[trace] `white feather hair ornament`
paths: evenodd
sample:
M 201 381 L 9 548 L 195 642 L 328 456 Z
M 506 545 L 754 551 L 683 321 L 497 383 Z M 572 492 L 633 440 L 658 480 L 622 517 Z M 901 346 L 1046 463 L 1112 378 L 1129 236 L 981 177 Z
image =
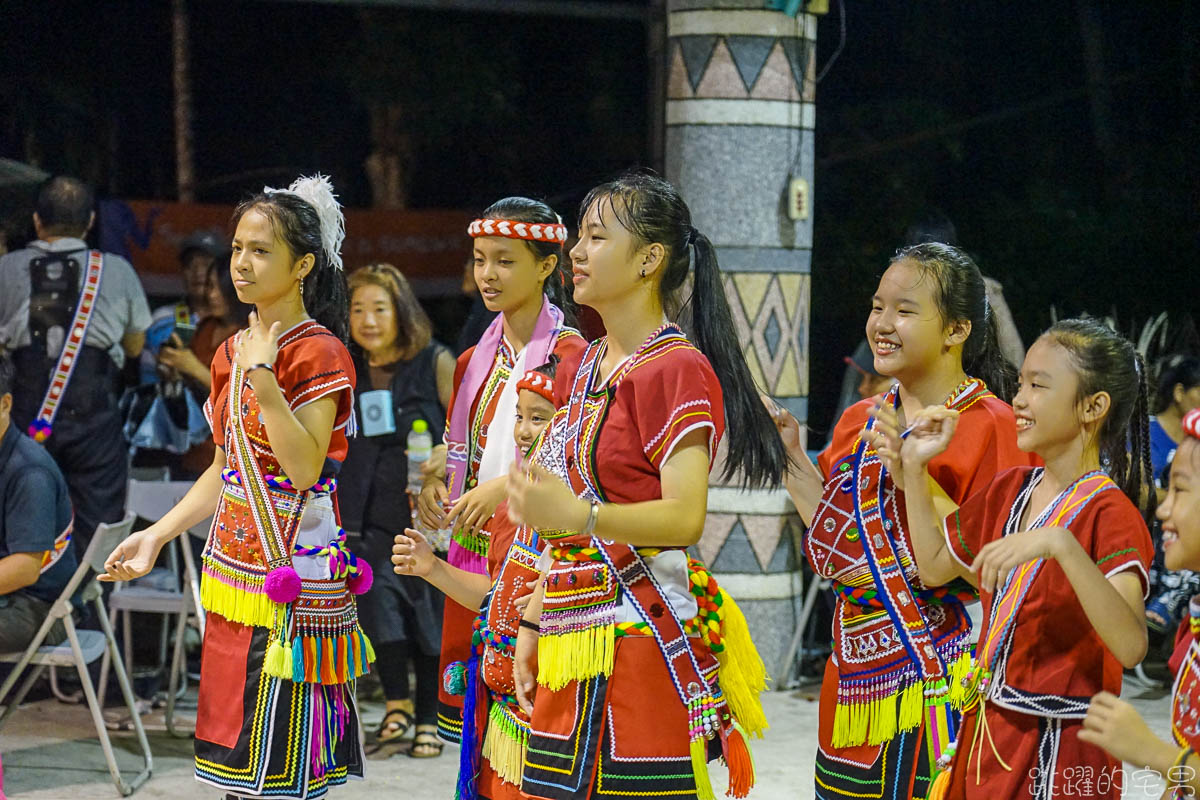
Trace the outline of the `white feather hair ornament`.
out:
M 312 176 L 298 178 L 286 189 L 276 189 L 264 186 L 264 193 L 286 192 L 298 196 L 314 208 L 320 220 L 322 244 L 327 260 L 337 270 L 343 270 L 343 264 L 340 252 L 345 236 L 345 221 L 341 205 L 338 201 L 329 177 L 319 173 Z

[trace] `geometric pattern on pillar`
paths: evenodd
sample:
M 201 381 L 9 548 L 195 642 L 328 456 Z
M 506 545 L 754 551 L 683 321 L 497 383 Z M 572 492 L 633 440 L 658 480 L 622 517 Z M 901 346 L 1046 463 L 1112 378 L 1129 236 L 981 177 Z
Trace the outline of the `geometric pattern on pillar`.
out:
M 757 573 L 789 572 L 798 569 L 802 525 L 796 515 L 711 513 L 707 515 L 703 536 L 695 548 L 699 557 L 716 572 Z
M 758 386 L 769 394 L 788 397 L 808 395 L 808 340 L 810 275 L 797 273 L 744 273 L 725 273 L 724 283 L 739 341 L 743 342 L 745 354 L 752 374 Z

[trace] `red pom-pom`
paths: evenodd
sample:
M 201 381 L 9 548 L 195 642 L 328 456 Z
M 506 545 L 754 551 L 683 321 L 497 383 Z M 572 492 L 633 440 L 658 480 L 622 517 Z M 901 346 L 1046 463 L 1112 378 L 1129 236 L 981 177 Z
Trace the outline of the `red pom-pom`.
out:
M 356 595 L 365 594 L 370 588 L 373 582 L 373 572 L 369 564 L 364 560 L 360 559 L 358 564 L 359 572 L 348 580 L 347 585 L 350 592 Z
M 267 574 L 264 584 L 265 591 L 272 601 L 278 603 L 289 603 L 293 601 L 299 596 L 301 589 L 301 580 L 295 569 L 291 565 L 274 568 Z

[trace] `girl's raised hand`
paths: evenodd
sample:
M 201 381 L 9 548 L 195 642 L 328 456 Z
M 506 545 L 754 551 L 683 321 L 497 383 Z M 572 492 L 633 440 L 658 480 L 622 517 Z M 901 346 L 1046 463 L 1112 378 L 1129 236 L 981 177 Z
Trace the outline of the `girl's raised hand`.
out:
M 235 338 L 234 345 L 235 361 L 244 371 L 257 364 L 267 364 L 274 365 L 278 354 L 278 343 L 282 329 L 281 323 L 277 321 L 271 324 L 269 328 L 261 322 L 256 311 L 252 311 L 249 316 L 248 328 L 244 330 Z
M 505 497 L 506 481 L 503 476 L 480 484 L 463 493 L 446 515 L 440 527 L 461 530 L 472 536 L 476 535 L 490 518 Z
M 971 566 L 971 571 L 979 576 L 979 589 L 993 592 L 1003 585 L 1009 572 L 1020 565 L 1040 559 L 1056 559 L 1066 538 L 1074 541 L 1073 535 L 1068 529 L 1057 527 L 1045 527 L 1032 529 L 1011 534 L 989 543 L 982 548 Z
M 900 458 L 900 453 L 902 442 L 899 418 L 895 408 L 891 404 L 883 402 L 883 395 L 875 397 L 875 405 L 869 413 L 874 418 L 875 422 L 870 433 L 871 439 L 868 444 L 874 448 L 884 466 L 892 476 L 897 488 L 904 490 Z
M 793 415 L 781 406 L 772 398 L 764 394 L 760 394 L 761 400 L 775 424 L 786 450 L 793 454 L 793 459 L 805 458 L 804 428 Z
M 394 573 L 402 575 L 412 575 L 423 578 L 428 576 L 432 571 L 437 558 L 424 535 L 419 531 L 409 528 L 402 534 L 395 535 L 391 558 Z
M 939 405 L 928 407 L 917 412 L 900 449 L 900 456 L 904 464 L 911 466 L 924 466 L 947 449 L 955 431 L 960 412 Z
M 518 463 L 514 463 L 509 474 L 507 486 L 510 519 L 517 524 L 523 524 L 536 529 L 553 529 L 580 530 L 585 525 L 589 511 L 589 504 L 578 497 L 558 476 L 527 460 Z
M 444 528 L 445 512 L 443 504 L 448 495 L 448 490 L 444 482 L 438 478 L 430 478 L 425 481 L 422 490 L 415 500 L 419 519 L 422 525 L 431 530 L 438 530 Z

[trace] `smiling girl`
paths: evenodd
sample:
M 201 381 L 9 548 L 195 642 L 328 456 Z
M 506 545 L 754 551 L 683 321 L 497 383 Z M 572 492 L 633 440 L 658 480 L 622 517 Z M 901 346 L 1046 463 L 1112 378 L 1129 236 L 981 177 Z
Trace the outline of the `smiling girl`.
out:
M 1143 603 L 1153 549 L 1145 522 L 1135 505 L 1143 495 L 1152 503 L 1152 483 L 1146 427 L 1146 386 L 1140 357 L 1126 340 L 1098 321 L 1082 319 L 1057 322 L 1032 345 L 1024 362 L 1014 403 L 1019 447 L 1042 458 L 1045 467 L 1018 467 L 1004 471 L 947 516 L 935 511 L 926 466 L 956 439 L 955 429 L 967 415 L 939 406 L 921 411 L 899 451 L 905 476 L 908 520 L 922 580 L 930 586 L 961 578 L 978 585 L 985 614 L 976 661 L 962 686 L 967 707 L 947 772 L 940 775 L 933 796 L 952 798 L 1121 796 L 1120 764 L 1079 736 L 1090 698 L 1099 691 L 1120 693 L 1122 669 L 1137 666 L 1147 650 Z M 881 419 L 889 459 L 894 458 L 900 430 Z M 1078 783 L 1085 774 L 1094 782 L 1086 789 Z
M 544 435 L 552 442 L 544 464 L 515 465 L 509 477 L 509 509 L 514 520 L 534 528 L 549 548 L 543 564 L 548 574 L 531 600 L 520 625 L 514 660 L 517 701 L 532 718 L 522 783 L 524 793 L 546 798 L 713 797 L 706 766 L 709 757 L 724 756 L 730 767 L 730 792 L 740 798 L 754 783 L 744 735 L 756 735 L 766 726 L 756 694 L 762 687 L 761 665 L 742 624 L 740 639 L 729 631 L 735 608 L 707 574 L 691 569 L 685 549 L 700 540 L 706 515 L 709 472 L 726 425 L 731 429 L 724 472 L 749 486 L 777 483 L 785 466 L 784 452 L 758 397 L 735 334 L 712 243 L 691 225 L 691 213 L 674 186 L 652 175 L 632 174 L 593 189 L 581 205 L 579 242 L 571 251 L 576 300 L 598 311 L 609 334 L 560 365 L 556 385 L 562 406 Z M 666 314 L 680 308 L 677 296 L 690 275 L 690 339 Z M 726 648 L 705 633 L 719 602 L 724 610 Z M 726 666 L 735 651 L 741 665 L 758 664 L 758 674 Z M 706 625 L 693 627 L 702 602 Z
M 970 624 L 962 601 L 972 599 L 968 587 L 947 587 L 921 579 L 905 522 L 903 480 L 880 463 L 872 414 L 878 405 L 903 421 L 931 403 L 962 410 L 962 435 L 931 464 L 930 475 L 943 494 L 958 503 L 986 484 L 998 470 L 1029 461 L 1017 448 L 1012 409 L 1005 403 L 1012 377 L 997 344 L 995 325 L 978 268 L 965 253 L 946 244 L 928 243 L 901 249 L 884 273 L 874 295 L 866 326 L 876 371 L 898 381 L 885 395 L 850 406 L 836 425 L 831 444 L 819 457 L 820 474 L 813 470 L 800 444 L 799 425 L 792 416 L 776 408 L 776 422 L 795 463 L 786 485 L 801 517 L 809 526 L 803 546 L 816 574 L 832 579 L 836 597 L 833 647 L 822 685 L 815 781 L 817 798 L 860 797 L 864 794 L 925 798 L 933 774 L 928 753 L 946 744 L 946 732 L 958 716 L 946 690 L 947 682 L 965 668 Z
M 1174 745 L 1159 739 L 1131 705 L 1109 690 L 1092 697 L 1078 740 L 1102 748 L 1117 760 L 1151 768 L 1167 779 L 1172 798 L 1195 797 L 1200 788 L 1200 692 L 1200 597 L 1191 599 L 1189 628 L 1177 646 L 1171 665 L 1176 673 L 1171 706 L 1171 729 Z M 1168 490 L 1156 513 L 1162 524 L 1164 559 L 1167 568 L 1173 570 L 1200 570 L 1200 408 L 1187 413 L 1181 420 L 1181 440 L 1170 470 Z
M 217 448 L 214 460 L 179 504 L 157 522 L 120 543 L 106 562 L 106 580 L 129 580 L 149 572 L 165 542 L 212 515 L 214 519 L 204 554 L 201 599 L 207 611 L 195 738 L 196 779 L 242 797 L 310 798 L 363 773 L 354 684 L 373 656 L 357 622 L 354 595 L 370 587 L 370 571 L 346 549 L 333 504 L 334 478 L 347 452 L 347 429 L 352 423 L 354 368 L 344 343 L 347 325 L 345 280 L 341 270 L 342 215 L 327 178 L 301 178 L 286 190 L 266 190 L 237 207 L 230 269 L 239 299 L 256 307 L 248 327 L 228 339 L 213 358 L 211 393 L 206 407 Z
M 563 248 L 568 233 L 553 210 L 540 201 L 512 196 L 493 204 L 467 229 L 473 241 L 475 280 L 487 309 L 500 312 L 479 341 L 458 358 L 445 436 L 445 476 L 430 475 L 417 503 L 422 523 L 429 529 L 453 528 L 447 562 L 476 575 L 485 575 L 490 520 L 505 495 L 505 476 L 515 456 L 511 435 L 517 400 L 517 384 L 528 368 L 545 363 L 553 352 L 564 357 L 582 350 L 585 341 L 565 322 L 562 307 L 565 303 Z M 445 604 L 440 668 L 468 659 L 472 624 L 479 610 L 450 601 Z M 439 687 L 438 734 L 455 743 L 461 735 L 462 698 L 449 694 Z

